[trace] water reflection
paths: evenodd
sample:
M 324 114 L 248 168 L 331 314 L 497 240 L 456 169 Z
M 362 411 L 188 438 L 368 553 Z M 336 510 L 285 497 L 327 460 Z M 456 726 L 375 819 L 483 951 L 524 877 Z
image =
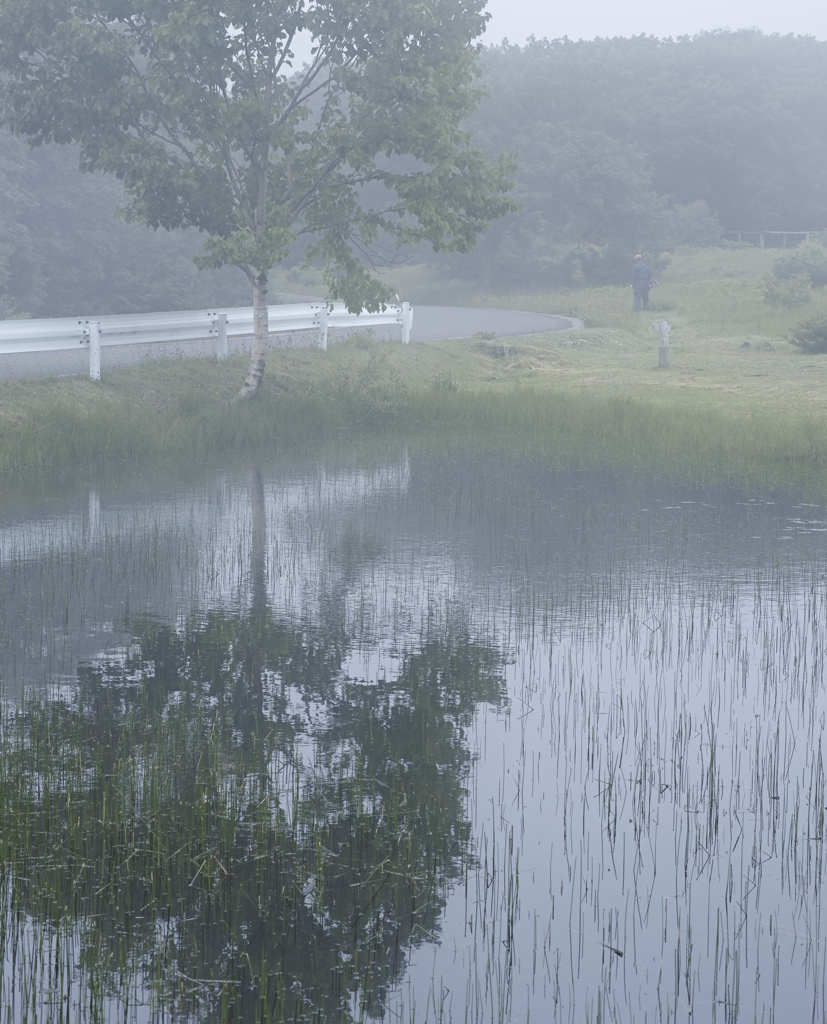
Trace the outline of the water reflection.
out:
M 267 614 L 264 606 L 245 614 L 217 612 L 175 627 L 148 619 L 131 621 L 132 641 L 128 653 L 84 666 L 71 696 L 28 704 L 25 718 L 8 718 L 5 729 L 10 746 L 2 782 L 18 790 L 2 821 L 7 869 L 16 874 L 9 908 L 18 921 L 49 922 L 75 938 L 75 958 L 26 965 L 40 969 L 41 999 L 55 973 L 64 979 L 50 1009 L 71 998 L 71 977 L 94 950 L 96 983 L 113 1017 L 127 1011 L 122 982 L 132 977 L 133 999 L 193 1019 L 347 1019 L 351 1015 L 380 1014 L 389 991 L 402 975 L 411 949 L 438 936 L 447 891 L 470 855 L 466 788 L 472 761 L 466 734 L 479 704 L 504 701 L 499 655 L 462 631 L 424 635 L 416 649 L 400 651 L 398 675 L 368 683 L 346 677 L 341 665 L 353 638 L 341 630 L 310 632 Z M 4 997 L 14 991 L 15 970 L 9 971 Z M 27 983 L 17 976 L 17 998 Z
M 96 492 L 95 502 L 8 515 L 0 533 L 0 677 L 9 692 L 0 762 L 2 1020 L 309 1019 L 546 1019 L 819 1019 L 825 1009 L 825 967 L 820 914 L 825 776 L 820 752 L 827 716 L 824 680 L 824 510 L 795 496 L 765 496 L 547 470 L 535 462 L 438 455 L 341 470 L 252 468 L 148 495 Z

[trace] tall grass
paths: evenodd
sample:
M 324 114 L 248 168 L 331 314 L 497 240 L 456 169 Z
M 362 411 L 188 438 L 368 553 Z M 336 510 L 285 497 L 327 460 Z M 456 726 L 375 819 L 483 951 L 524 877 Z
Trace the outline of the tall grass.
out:
M 55 692 L 30 693 L 21 704 L 4 703 L 0 723 L 0 1019 L 3 1023 L 153 1019 L 213 1021 L 303 1021 L 365 1019 L 380 1011 L 414 950 L 433 934 L 451 881 L 468 849 L 470 833 L 463 806 L 469 758 L 453 729 L 469 722 L 479 701 L 502 699 L 491 654 L 460 637 L 448 647 L 440 637 L 406 656 L 401 679 L 378 688 L 341 680 L 331 659 L 324 697 L 332 727 L 302 736 L 286 702 L 291 674 L 297 694 L 309 697 L 313 680 L 289 667 L 307 642 L 292 629 L 255 612 L 248 618 L 211 615 L 202 623 L 191 620 L 180 635 L 154 623 L 134 624 L 141 644 L 127 665 L 117 659 L 88 668 L 71 700 Z M 266 675 L 279 667 L 285 676 L 282 694 L 267 687 Z M 265 714 L 262 688 L 276 706 Z M 235 665 L 223 670 L 216 648 Z
M 683 403 L 671 408 L 654 400 L 524 387 L 509 392 L 445 388 L 409 389 L 366 377 L 336 391 L 325 388 L 301 395 L 263 395 L 251 405 L 233 405 L 199 391 L 188 391 L 165 408 L 148 414 L 142 406 L 126 401 L 97 402 L 85 407 L 63 400 L 53 404 L 32 403 L 14 430 L 6 431 L 0 451 L 0 469 L 7 481 L 46 476 L 54 481 L 102 471 L 131 475 L 154 467 L 213 462 L 226 458 L 296 457 L 369 443 L 475 447 L 510 451 L 543 458 L 553 465 L 607 466 L 703 481 L 731 479 L 758 485 L 801 484 L 822 489 L 827 481 L 827 422 L 813 415 L 766 411 L 747 416 L 706 409 L 702 413 Z
M 394 468 L 206 475 L 206 483 L 139 500 L 105 493 L 84 508 L 50 517 L 38 506 L 0 535 L 0 669 L 11 691 L 0 721 L 0 1023 L 181 1021 L 483 1021 L 821 1020 L 827 1007 L 821 907 L 824 876 L 824 509 L 790 500 L 754 501 L 745 492 L 652 485 L 640 490 L 612 474 L 549 473 L 546 462 L 450 452 L 428 461 L 413 451 Z
M 524 388 L 514 393 L 422 394 L 408 410 L 416 429 L 446 438 L 475 439 L 482 446 L 545 458 L 550 464 L 586 467 L 612 467 L 706 482 L 726 479 L 765 485 L 807 482 L 821 489 L 827 481 L 827 423 L 821 418 L 792 415 L 784 418 L 774 414 L 740 417 L 706 411 L 701 415 L 688 406 L 669 408 L 655 402 Z
M 131 596 L 156 614 L 127 614 L 128 643 L 102 642 L 95 658 L 2 706 L 0 736 L 0 1022 L 310 1021 L 548 1021 L 822 1019 L 827 972 L 820 929 L 824 871 L 824 582 L 820 558 L 752 557 L 749 537 L 737 551 L 704 528 L 728 512 L 657 507 L 629 531 L 631 503 L 604 519 L 594 516 L 601 480 L 580 499 L 566 498 L 566 475 L 526 474 L 532 508 L 519 516 L 518 474 L 464 477 L 460 458 L 400 476 L 397 495 L 373 491 L 369 506 L 395 537 L 424 522 L 422 537 L 392 550 L 332 537 L 350 514 L 306 479 L 300 504 L 275 504 L 292 486 L 247 489 L 262 506 L 242 527 L 237 503 L 209 489 L 222 543 L 204 512 L 148 515 L 140 534 L 114 512 L 76 543 L 65 533 L 46 561 L 56 611 L 68 594 L 87 614 L 95 586 L 114 577 Z M 162 534 L 173 526 L 192 603 L 208 594 L 208 577 L 261 559 L 263 582 L 251 571 L 241 610 L 214 606 L 161 618 L 171 559 Z M 4 586 L 0 633 L 30 643 L 30 625 L 19 620 L 43 522 L 35 517 Z M 823 528 L 823 510 L 785 508 L 804 531 Z M 267 604 L 272 593 L 285 595 L 292 617 Z M 307 581 L 319 589 L 319 607 L 308 612 Z M 268 542 L 257 519 L 284 525 Z M 190 529 L 216 545 L 183 545 Z M 56 636 L 39 627 L 36 642 L 56 646 Z M 69 617 L 76 643 L 90 627 Z

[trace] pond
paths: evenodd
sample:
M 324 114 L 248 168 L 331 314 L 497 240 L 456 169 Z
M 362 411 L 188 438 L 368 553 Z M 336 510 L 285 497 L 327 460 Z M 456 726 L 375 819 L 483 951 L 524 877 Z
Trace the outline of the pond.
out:
M 236 467 L 176 481 L 79 487 L 65 497 L 4 497 L 0 505 L 0 682 L 3 692 L 0 750 L 0 1021 L 333 1021 L 822 1021 L 827 1013 L 823 896 L 827 509 L 812 499 L 548 467 L 537 461 L 471 452 L 394 451 L 381 459 Z

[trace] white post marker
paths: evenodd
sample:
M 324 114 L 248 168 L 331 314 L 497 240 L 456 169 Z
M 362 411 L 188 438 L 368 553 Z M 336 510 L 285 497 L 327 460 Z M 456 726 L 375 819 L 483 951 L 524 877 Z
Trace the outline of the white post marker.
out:
M 320 306 L 319 322 L 318 347 L 324 351 L 327 351 L 328 335 L 328 309 L 326 301 Z
M 659 349 L 659 368 L 668 368 L 669 336 L 670 330 L 670 326 L 668 322 L 664 320 L 652 326 L 653 330 L 660 335 L 661 341 Z
M 226 313 L 219 313 L 217 323 L 217 356 L 218 360 L 226 360 L 228 357 L 228 338 L 227 327 L 228 319 Z
M 90 347 L 90 378 L 93 380 L 100 380 L 101 372 L 101 335 L 100 322 L 90 322 L 89 327 L 90 339 L 89 343 Z
M 402 343 L 407 345 L 410 341 L 410 335 L 413 323 L 413 309 L 409 302 L 402 302 Z

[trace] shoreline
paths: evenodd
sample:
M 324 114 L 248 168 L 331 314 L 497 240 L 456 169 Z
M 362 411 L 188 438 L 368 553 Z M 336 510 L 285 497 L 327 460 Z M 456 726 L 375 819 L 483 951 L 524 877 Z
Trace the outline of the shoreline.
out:
M 688 384 L 651 369 L 650 380 L 622 381 L 608 369 L 602 374 L 559 364 L 567 346 L 557 335 L 508 340 L 511 344 L 474 341 L 428 343 L 407 347 L 357 341 L 335 346 L 328 354 L 312 350 L 272 351 L 262 393 L 250 404 L 232 403 L 246 366 L 243 357 L 224 362 L 191 359 L 114 371 L 101 383 L 78 378 L 31 379 L 0 384 L 0 479 L 8 492 L 46 481 L 56 484 L 75 477 L 128 476 L 229 460 L 311 457 L 400 444 L 481 448 L 537 458 L 559 465 L 603 467 L 647 474 L 663 474 L 699 482 L 730 480 L 754 486 L 799 486 L 827 496 L 827 424 L 816 402 L 791 402 L 781 397 Z M 584 330 L 586 343 L 599 344 L 601 331 Z
M 402 345 L 361 330 L 321 351 L 316 347 L 270 349 L 261 394 L 250 404 L 232 402 L 246 373 L 246 357 L 154 360 L 106 373 L 99 383 L 82 376 L 0 381 L 0 480 L 7 491 L 44 478 L 57 484 L 77 476 L 134 475 L 230 459 L 295 458 L 335 452 L 345 456 L 390 445 L 471 446 L 541 458 L 557 465 L 600 466 L 638 473 L 666 474 L 700 482 L 730 480 L 757 486 L 802 486 L 812 493 L 827 496 L 827 355 L 804 354 L 788 342 L 796 320 L 827 309 L 827 288 L 813 288 L 805 305 L 786 309 L 762 301 L 762 286 L 777 254 L 745 248 L 681 250 L 662 276 L 648 313 L 632 313 L 629 289 L 619 286 L 487 295 L 412 267 L 403 288 L 417 304 L 450 300 L 480 309 L 514 308 L 578 320 L 584 328 L 506 338 L 486 330 L 464 340 L 430 340 Z M 659 368 L 656 322 L 670 322 L 669 368 Z

